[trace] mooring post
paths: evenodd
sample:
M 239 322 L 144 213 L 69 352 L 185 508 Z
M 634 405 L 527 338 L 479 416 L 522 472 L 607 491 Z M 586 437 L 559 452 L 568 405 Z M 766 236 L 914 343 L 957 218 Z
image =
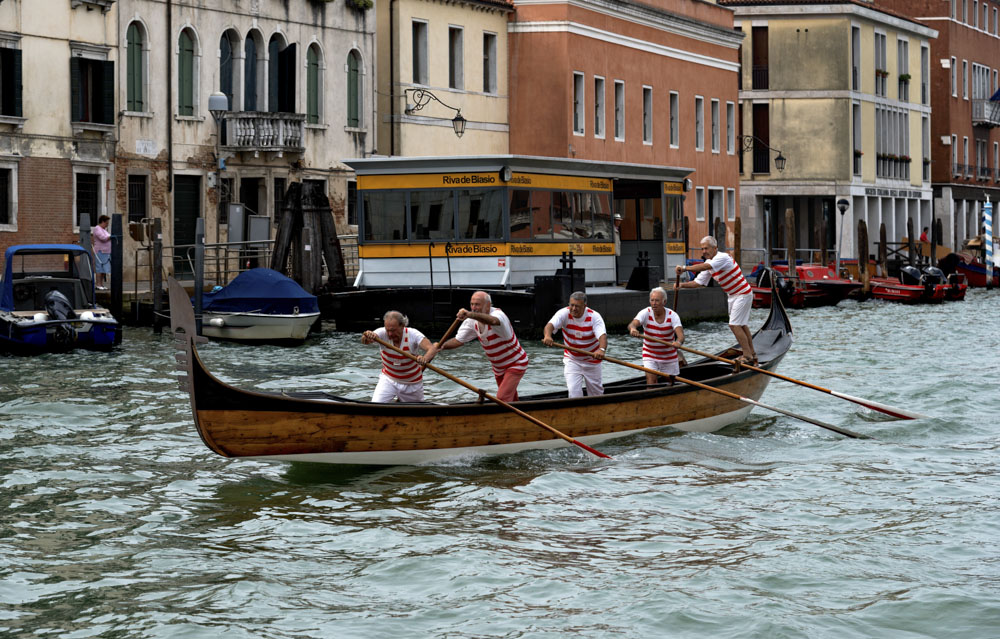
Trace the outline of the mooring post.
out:
M 151 292 L 153 303 L 153 323 L 154 333 L 162 333 L 161 317 L 162 313 L 162 262 L 163 254 L 162 231 L 162 219 L 158 217 L 153 219 L 153 252 L 151 268 Z
M 882 273 L 882 277 L 888 277 L 887 258 L 887 233 L 884 221 L 880 226 L 879 239 L 879 266 Z
M 793 279 L 797 278 L 796 259 L 795 226 L 795 213 L 793 209 L 787 208 L 785 214 L 785 224 L 787 252 L 788 271 L 789 277 Z
M 864 220 L 858 220 L 858 259 L 859 277 L 862 283 L 862 292 L 866 298 L 870 293 L 869 257 L 868 252 L 869 247 L 868 238 L 867 226 Z
M 195 261 L 194 288 L 196 327 L 196 332 L 198 336 L 202 335 L 202 321 L 203 299 L 204 275 L 204 236 L 205 232 L 204 225 L 204 218 L 198 217 L 196 221 L 195 244 Z

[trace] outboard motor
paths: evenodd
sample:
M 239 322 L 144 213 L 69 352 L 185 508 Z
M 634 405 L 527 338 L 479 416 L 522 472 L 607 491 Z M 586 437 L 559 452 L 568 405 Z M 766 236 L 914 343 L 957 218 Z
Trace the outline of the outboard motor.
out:
M 945 276 L 942 270 L 936 267 L 928 266 L 923 268 L 923 273 L 927 276 L 929 281 L 934 284 L 942 284 L 946 282 Z
M 51 320 L 66 320 L 78 318 L 67 298 L 60 291 L 53 289 L 44 295 L 45 310 Z M 71 348 L 76 339 L 76 331 L 69 323 L 56 325 L 50 334 L 53 344 L 62 348 Z
M 921 273 L 916 267 L 908 265 L 902 267 L 900 271 L 900 279 L 903 284 L 914 285 L 921 285 L 925 283 L 921 279 Z
M 53 289 L 46 293 L 44 297 L 45 310 L 51 320 L 59 320 L 74 319 L 77 317 L 72 305 L 66 297 L 60 291 Z
M 960 274 L 955 271 L 947 276 L 947 283 L 952 286 L 956 287 L 962 283 L 964 279 L 964 275 Z

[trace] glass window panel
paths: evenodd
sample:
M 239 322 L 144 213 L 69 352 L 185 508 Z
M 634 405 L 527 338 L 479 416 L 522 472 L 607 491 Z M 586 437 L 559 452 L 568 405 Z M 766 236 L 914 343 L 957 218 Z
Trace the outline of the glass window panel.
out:
M 640 239 L 645 240 L 658 240 L 662 239 L 662 212 L 659 198 L 645 198 L 638 201 L 641 208 L 642 215 L 640 222 Z
M 552 193 L 552 203 L 553 237 L 556 239 L 573 239 L 573 218 L 574 212 L 572 199 L 570 193 L 559 191 Z
M 537 239 L 552 239 L 551 206 L 552 206 L 553 194 L 551 191 L 537 190 L 531 192 L 531 209 L 533 221 L 532 225 L 533 231 L 533 237 Z
M 614 202 L 615 213 L 623 218 L 623 220 L 619 229 L 620 237 L 621 241 L 633 241 L 638 239 L 636 224 L 637 199 L 616 199 Z
M 417 240 L 435 240 L 439 239 L 450 240 L 454 239 L 454 192 L 450 190 L 437 190 L 433 191 L 410 191 L 410 239 Z
M 668 197 L 666 200 L 666 234 L 668 239 L 679 240 L 683 239 L 683 210 L 681 198 L 675 197 Z
M 502 227 L 503 215 L 503 193 L 501 189 L 479 190 L 467 190 L 458 191 L 458 227 L 460 239 L 498 240 L 503 239 L 504 231 Z
M 608 241 L 613 240 L 612 227 L 612 217 L 610 201 L 610 194 L 606 193 L 588 193 L 584 195 L 584 200 L 586 207 L 590 209 L 593 219 L 593 238 L 597 240 L 603 240 Z
M 531 192 L 527 190 L 511 190 L 510 195 L 510 235 L 511 239 L 530 239 L 532 235 L 532 223 L 533 219 L 531 203 Z
M 363 198 L 363 208 L 365 235 L 365 240 L 378 241 L 405 240 L 406 193 L 398 191 L 365 191 Z

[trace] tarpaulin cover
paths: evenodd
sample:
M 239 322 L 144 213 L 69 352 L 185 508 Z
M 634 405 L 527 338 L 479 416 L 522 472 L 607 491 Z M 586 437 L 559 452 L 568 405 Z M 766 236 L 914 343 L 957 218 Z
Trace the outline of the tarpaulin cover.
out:
M 294 314 L 296 306 L 299 313 L 319 313 L 318 298 L 308 293 L 295 281 L 276 271 L 266 268 L 254 268 L 240 274 L 218 292 L 203 294 L 203 312 L 233 313 L 250 312 L 269 314 Z

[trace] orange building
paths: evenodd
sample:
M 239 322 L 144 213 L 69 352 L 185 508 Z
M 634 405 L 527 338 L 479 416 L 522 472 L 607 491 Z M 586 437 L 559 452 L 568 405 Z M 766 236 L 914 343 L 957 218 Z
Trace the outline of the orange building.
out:
M 650 0 L 643 3 L 590 0 L 516 0 L 516 11 L 509 16 L 508 42 L 510 82 L 510 150 L 513 155 L 542 156 L 643 165 L 690 169 L 691 185 L 684 198 L 667 196 L 660 181 L 625 178 L 614 180 L 615 213 L 622 215 L 619 279 L 626 279 L 637 257 L 649 255 L 650 264 L 668 269 L 683 259 L 683 217 L 689 225 L 688 244 L 694 245 L 721 221 L 728 223 L 723 243 L 731 246 L 738 207 L 740 132 L 737 118 L 739 51 L 743 35 L 733 30 L 733 11 L 700 0 Z

